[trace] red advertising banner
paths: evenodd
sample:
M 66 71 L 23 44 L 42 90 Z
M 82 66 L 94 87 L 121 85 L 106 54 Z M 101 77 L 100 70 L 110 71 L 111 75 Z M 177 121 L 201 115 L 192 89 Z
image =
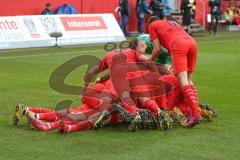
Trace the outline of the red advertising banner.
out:
M 106 30 L 107 28 L 107 27 L 102 17 L 100 16 L 89 16 L 87 17 L 60 17 L 61 20 L 66 31 L 73 31 L 90 30 Z

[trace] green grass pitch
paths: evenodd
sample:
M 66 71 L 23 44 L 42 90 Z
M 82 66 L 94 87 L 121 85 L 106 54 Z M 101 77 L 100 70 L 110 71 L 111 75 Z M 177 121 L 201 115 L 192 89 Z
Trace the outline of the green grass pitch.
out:
M 105 54 L 102 45 L 78 47 L 65 47 L 61 49 L 56 48 L 24 49 L 5 51 L 0 51 L 0 160 L 17 160 L 21 159 L 36 160 L 46 160 L 50 159 L 65 160 L 72 159 L 95 160 L 138 160 L 179 159 L 224 160 L 234 160 L 239 159 L 240 155 L 240 49 L 240 32 L 224 32 L 215 37 L 210 37 L 205 33 L 199 33 L 194 35 L 198 43 L 199 48 L 196 72 L 195 71 L 194 80 L 199 92 L 201 102 L 213 104 L 219 111 L 220 115 L 212 123 L 204 122 L 192 129 L 177 128 L 166 132 L 158 130 L 148 131 L 140 131 L 133 133 L 128 132 L 127 126 L 105 127 L 99 131 L 89 131 L 60 135 L 54 132 L 47 132 L 45 133 L 27 129 L 27 121 L 23 121 L 17 126 L 12 126 L 12 114 L 17 103 L 21 102 L 25 104 L 52 108 L 59 102 L 65 99 L 69 99 L 74 101 L 73 107 L 80 105 L 79 96 L 60 94 L 49 87 L 48 79 L 50 75 L 57 67 L 73 57 L 86 54 L 95 55 L 101 57 Z M 86 67 L 82 67 L 72 72 L 66 80 L 66 84 L 79 85 L 81 83 Z

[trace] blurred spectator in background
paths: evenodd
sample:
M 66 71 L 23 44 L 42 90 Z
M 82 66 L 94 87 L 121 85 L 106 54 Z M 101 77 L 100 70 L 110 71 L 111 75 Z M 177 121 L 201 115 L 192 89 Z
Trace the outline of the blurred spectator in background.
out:
M 240 28 L 240 5 L 238 6 L 236 6 L 234 10 L 234 15 L 233 22 L 237 24 L 236 25 Z
M 237 8 L 236 6 L 236 12 L 237 16 L 239 16 L 240 18 L 240 4 Z
M 138 19 L 138 33 L 141 34 L 143 33 L 143 29 L 145 17 L 148 14 L 152 14 L 152 11 L 150 10 L 146 0 L 137 0 L 136 5 L 136 11 Z
M 52 10 L 51 9 L 51 5 L 52 4 L 48 3 L 45 5 L 45 9 L 40 13 L 43 15 L 49 15 L 53 14 Z
M 229 7 L 224 10 L 224 17 L 229 23 L 234 25 L 235 23 L 239 28 L 240 26 L 240 6 L 237 6 L 235 7 L 231 5 Z
M 190 31 L 191 27 L 190 29 L 191 20 L 193 12 L 193 9 L 196 4 L 196 1 L 194 0 L 182 0 L 181 7 L 181 12 L 183 16 L 183 20 L 182 24 L 183 24 L 185 29 L 187 33 L 191 34 L 191 29 Z
M 216 33 L 218 24 L 221 14 L 221 0 L 209 0 L 209 6 L 211 9 L 210 13 L 211 15 L 211 22 L 209 28 L 209 34 L 212 34 L 212 26 L 213 28 L 214 36 Z
M 71 5 L 69 4 L 65 4 L 63 5 L 58 7 L 56 11 L 56 14 L 77 14 L 77 10 Z
M 150 8 L 153 12 L 153 16 L 156 16 L 160 18 L 161 19 L 163 19 L 163 6 L 164 8 L 163 0 L 151 0 L 150 4 Z
M 196 7 L 197 3 L 196 0 L 194 0 L 192 8 L 192 19 L 195 19 L 196 11 Z
M 119 12 L 121 16 L 121 21 L 120 26 L 125 36 L 129 36 L 129 33 L 127 29 L 128 20 L 130 12 L 130 6 L 128 0 L 121 0 L 119 1 L 119 5 L 115 10 L 115 12 Z
M 166 22 L 168 19 L 168 18 L 171 14 L 172 9 L 169 4 L 169 0 L 163 0 L 163 6 L 164 4 L 163 11 L 163 18 Z
M 224 17 L 227 21 L 232 22 L 234 14 L 234 7 L 230 5 L 224 10 Z

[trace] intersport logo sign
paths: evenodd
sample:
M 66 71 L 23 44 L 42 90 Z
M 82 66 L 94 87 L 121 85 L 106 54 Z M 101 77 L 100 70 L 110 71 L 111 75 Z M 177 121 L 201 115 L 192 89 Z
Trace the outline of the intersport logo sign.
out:
M 90 30 L 107 30 L 107 27 L 102 17 L 100 16 L 87 16 L 85 17 L 60 17 L 61 20 L 64 27 L 66 31 L 73 31 Z

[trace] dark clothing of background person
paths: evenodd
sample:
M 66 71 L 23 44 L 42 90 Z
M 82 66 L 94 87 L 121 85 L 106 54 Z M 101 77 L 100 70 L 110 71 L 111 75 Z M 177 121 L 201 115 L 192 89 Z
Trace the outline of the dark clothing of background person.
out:
M 53 13 L 51 9 L 51 5 L 52 4 L 48 3 L 47 2 L 46 7 L 41 13 L 43 15 L 52 15 Z
M 128 20 L 130 12 L 130 8 L 128 0 L 120 0 L 119 3 L 119 9 L 121 16 L 121 22 L 120 26 L 125 36 L 128 36 L 129 34 L 128 30 L 127 29 Z
M 43 15 L 52 15 L 54 13 L 52 11 L 48 9 L 44 9 L 41 13 Z
M 192 19 L 195 19 L 196 11 L 196 7 L 197 3 L 196 0 L 194 2 L 194 4 L 192 8 Z
M 151 13 L 151 12 L 148 5 L 146 0 L 137 0 L 136 5 L 136 11 L 138 19 L 138 33 L 142 33 L 143 32 L 143 28 L 145 17 L 147 14 Z
M 210 13 L 211 15 L 211 22 L 209 28 L 209 34 L 211 34 L 211 31 L 213 27 L 214 36 L 216 34 L 217 30 L 217 28 L 221 14 L 221 0 L 209 0 L 209 6 L 211 9 Z
M 153 12 L 153 16 L 156 16 L 160 18 L 161 19 L 163 19 L 164 15 L 163 17 L 163 9 L 164 5 L 162 1 L 163 0 L 151 0 L 150 4 L 150 8 Z
M 182 0 L 181 7 L 181 12 L 183 16 L 182 23 L 184 27 L 184 28 L 188 34 L 189 33 L 191 36 L 191 28 L 190 23 L 191 25 L 191 20 L 193 13 L 193 8 L 195 4 L 196 6 L 196 1 L 194 0 L 195 1 L 191 0 Z
M 192 11 L 193 7 L 190 2 L 190 0 L 182 0 L 181 7 L 181 12 L 183 15 L 183 24 L 184 26 L 188 26 L 191 24 L 191 20 L 193 9 Z M 196 2 L 194 1 L 193 5 L 196 5 Z
M 69 4 L 64 4 L 60 6 L 59 6 L 55 12 L 57 14 L 78 14 L 78 13 L 74 6 L 73 6 Z

